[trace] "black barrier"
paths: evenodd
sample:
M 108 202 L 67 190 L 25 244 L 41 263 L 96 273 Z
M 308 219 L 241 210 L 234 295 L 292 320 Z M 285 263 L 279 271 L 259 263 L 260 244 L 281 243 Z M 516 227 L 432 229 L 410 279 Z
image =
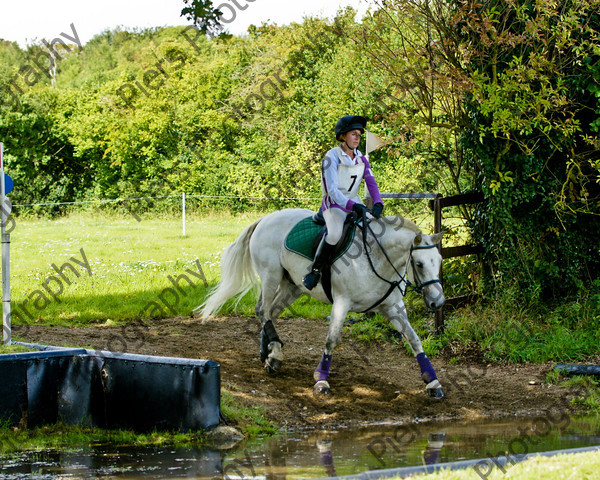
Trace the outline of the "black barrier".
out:
M 45 351 L 0 355 L 0 418 L 12 425 L 19 425 L 30 428 L 59 421 L 69 424 L 89 425 L 104 428 L 124 428 L 142 432 L 156 429 L 163 430 L 192 431 L 218 425 L 220 413 L 220 366 L 213 361 L 102 352 L 83 349 L 49 349 Z
M 100 370 L 104 394 L 108 425 L 125 428 L 132 423 L 140 430 L 164 429 L 186 431 L 209 427 L 219 423 L 220 387 L 219 365 L 213 361 L 148 356 L 129 354 L 112 354 L 107 351 L 95 358 L 103 363 Z

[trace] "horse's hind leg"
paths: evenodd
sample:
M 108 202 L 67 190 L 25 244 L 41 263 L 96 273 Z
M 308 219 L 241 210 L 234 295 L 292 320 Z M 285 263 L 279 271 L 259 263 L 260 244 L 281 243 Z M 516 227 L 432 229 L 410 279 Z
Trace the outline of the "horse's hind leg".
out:
M 283 360 L 283 342 L 280 340 L 272 320 L 277 317 L 273 313 L 279 314 L 286 307 L 280 308 L 277 300 L 280 296 L 282 282 L 288 282 L 283 279 L 283 272 L 279 278 L 268 277 L 263 280 L 261 295 L 256 307 L 256 315 L 260 319 L 262 326 L 260 334 L 260 357 L 266 369 L 270 373 L 275 373 L 281 368 L 281 364 Z
M 291 305 L 303 292 L 297 286 L 283 277 L 276 291 L 275 295 L 269 306 L 264 306 L 262 294 L 257 306 L 256 311 L 257 315 L 261 320 L 263 327 L 261 331 L 260 341 L 261 349 L 260 348 L 261 361 L 265 363 L 265 367 L 269 373 L 274 373 L 280 369 L 283 358 L 283 353 L 282 351 L 283 343 L 278 336 L 272 321 L 279 316 L 283 310 Z
M 282 313 L 284 309 L 292 305 L 303 293 L 301 289 L 286 278 L 283 278 L 276 292 L 276 295 L 273 301 L 270 318 L 275 319 Z

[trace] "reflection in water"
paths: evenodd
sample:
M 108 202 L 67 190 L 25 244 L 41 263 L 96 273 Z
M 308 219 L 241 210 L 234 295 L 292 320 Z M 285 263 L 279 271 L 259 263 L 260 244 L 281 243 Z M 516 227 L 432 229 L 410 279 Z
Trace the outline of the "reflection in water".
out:
M 210 449 L 101 446 L 86 447 L 73 451 L 50 451 L 20 454 L 17 458 L 4 459 L 0 467 L 0 478 L 21 479 L 111 478 L 128 479 L 188 478 L 212 480 L 239 480 L 252 479 L 277 480 L 317 478 L 356 474 L 368 470 L 400 467 L 496 456 L 517 445 L 531 452 L 593 445 L 599 443 L 600 421 L 595 417 L 575 420 L 565 416 L 548 416 L 525 419 L 480 420 L 468 422 L 422 423 L 403 425 L 367 427 L 352 431 L 319 431 L 285 432 L 278 436 L 259 442 L 248 443 L 233 451 L 219 451 Z
M 325 469 L 326 475 L 331 477 L 336 476 L 336 473 L 333 456 L 331 450 L 333 444 L 333 440 L 317 440 L 317 447 L 319 452 L 321 456 L 321 463 Z
M 439 455 L 444 443 L 445 436 L 446 436 L 445 432 L 429 433 L 428 444 L 423 454 L 424 464 L 427 465 L 431 465 L 439 463 Z

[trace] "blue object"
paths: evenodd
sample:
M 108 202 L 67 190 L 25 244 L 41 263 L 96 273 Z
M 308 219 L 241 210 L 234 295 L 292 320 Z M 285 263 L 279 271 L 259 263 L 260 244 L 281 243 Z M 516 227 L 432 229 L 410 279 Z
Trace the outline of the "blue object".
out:
M 424 351 L 416 356 L 416 358 L 421 369 L 422 378 L 426 384 L 438 378 L 433 367 L 430 362 Z
M 4 176 L 4 178 L 5 194 L 11 193 L 10 192 L 13 190 L 14 184 L 13 180 L 9 175 L 5 173 Z

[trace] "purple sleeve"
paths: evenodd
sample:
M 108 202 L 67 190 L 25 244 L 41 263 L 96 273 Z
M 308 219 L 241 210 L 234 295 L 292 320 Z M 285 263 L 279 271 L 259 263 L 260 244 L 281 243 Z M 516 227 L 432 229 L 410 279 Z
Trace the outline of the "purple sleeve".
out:
M 370 165 L 367 159 L 363 156 L 362 158 L 365 164 L 365 171 L 363 177 L 369 193 L 373 201 L 373 204 L 379 203 L 383 203 L 379 190 L 378 185 L 372 173 Z

